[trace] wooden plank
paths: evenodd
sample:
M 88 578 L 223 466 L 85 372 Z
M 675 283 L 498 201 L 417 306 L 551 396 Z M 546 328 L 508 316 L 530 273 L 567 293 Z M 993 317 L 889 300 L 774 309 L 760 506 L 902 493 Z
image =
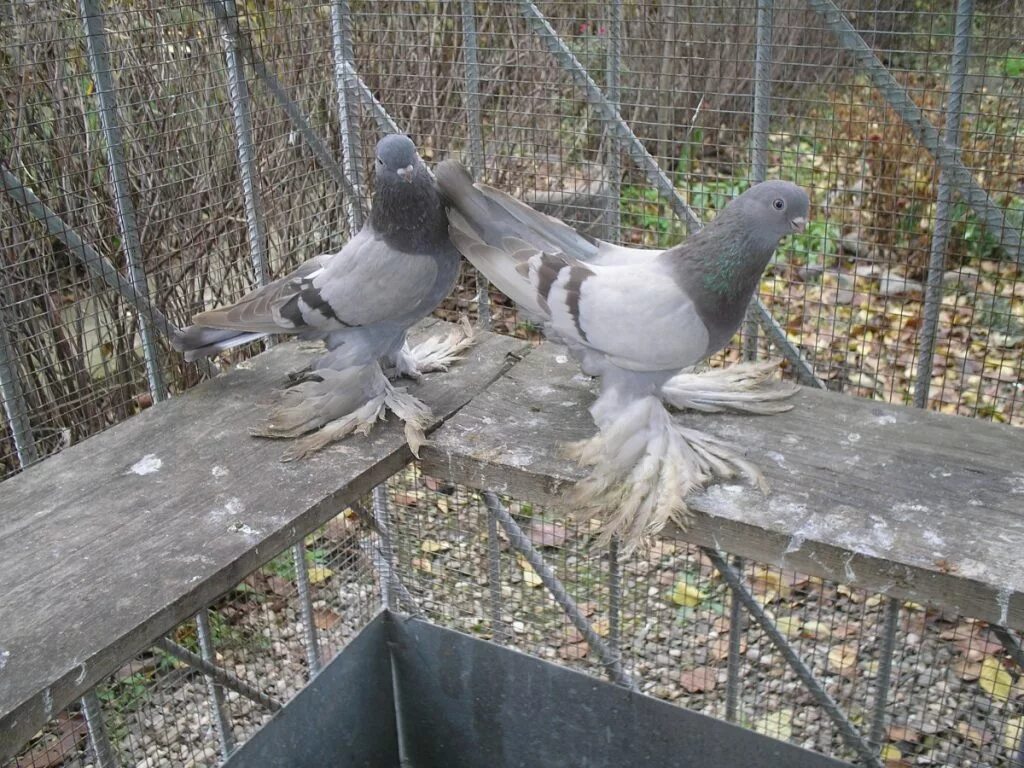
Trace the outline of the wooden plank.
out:
M 1024 545 L 1024 430 L 976 420 L 947 416 L 819 391 L 801 390 L 790 413 L 770 417 L 682 414 L 682 422 L 733 442 L 764 471 L 772 490 L 767 496 L 734 480 L 715 486 L 690 500 L 695 515 L 688 531 L 668 528 L 667 535 L 867 589 L 948 608 L 959 613 L 1024 630 L 1024 570 L 1020 566 Z M 544 344 L 478 396 L 436 434 L 433 446 L 424 452 L 424 469 L 458 482 L 558 508 L 566 486 L 582 475 L 579 468 L 559 455 L 558 443 L 590 436 L 595 431 L 586 407 L 593 399 L 594 383 L 586 379 L 561 347 Z
M 351 501 L 394 473 L 411 459 L 400 424 L 391 416 L 366 438 L 351 438 L 306 461 L 283 463 L 278 460 L 288 443 L 250 438 L 247 433 L 274 389 L 283 386 L 287 372 L 304 367 L 313 352 L 290 342 L 80 444 L 2 484 L 0 504 L 0 660 L 0 760 L 14 753 L 47 719 L 116 669 L 118 665 L 209 603 L 290 544 L 340 512 Z M 475 347 L 447 374 L 434 374 L 409 389 L 430 406 L 439 424 L 500 375 L 525 348 L 522 341 L 484 333 Z

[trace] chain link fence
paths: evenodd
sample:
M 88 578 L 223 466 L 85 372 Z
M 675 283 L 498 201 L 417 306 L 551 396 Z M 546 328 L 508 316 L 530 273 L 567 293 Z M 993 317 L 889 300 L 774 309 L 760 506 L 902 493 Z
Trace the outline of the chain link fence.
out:
M 166 343 L 166 331 L 202 309 L 230 301 L 311 256 L 340 248 L 366 212 L 369 151 L 383 130 L 412 134 L 428 163 L 461 156 L 477 176 L 603 239 L 654 247 L 671 245 L 756 179 L 785 177 L 806 187 L 814 204 L 808 230 L 785 243 L 766 273 L 746 330 L 713 364 L 754 356 L 782 356 L 790 375 L 811 386 L 1017 425 L 1024 424 L 1024 283 L 1020 245 L 1024 205 L 1024 8 L 1013 0 L 934 2 L 851 0 L 708 2 L 254 2 L 207 0 L 183 3 L 10 0 L 0 5 L 0 172 L 0 313 L 0 479 L 187 389 L 212 371 L 183 361 Z M 487 514 L 485 498 L 410 470 L 390 483 L 401 607 L 597 673 L 607 668 L 594 637 L 623 652 L 622 670 L 643 690 L 838 756 L 866 760 L 760 622 L 740 623 L 724 571 L 707 552 L 671 542 L 622 563 L 590 546 L 590 536 L 551 513 L 506 501 L 569 590 L 594 633 L 587 639 L 540 587 L 543 581 Z M 95 695 L 108 732 L 103 740 L 125 765 L 212 765 L 315 671 L 310 625 L 332 637 L 320 656 L 328 658 L 372 613 L 378 598 L 370 536 L 348 514 L 294 552 L 288 550 L 199 618 L 120 670 Z M 1023 725 L 1019 643 L 982 624 L 755 563 L 734 563 L 734 571 L 879 758 L 891 765 L 1019 765 Z M 88 700 L 57 717 L 13 766 L 107 765 L 87 748 Z M 459 286 L 438 312 L 448 319 L 469 312 L 500 332 L 535 338 L 539 331 L 465 267 Z M 258 702 L 183 665 L 181 650 L 212 659 L 270 699 Z M 204 621 L 218 650 L 203 652 Z

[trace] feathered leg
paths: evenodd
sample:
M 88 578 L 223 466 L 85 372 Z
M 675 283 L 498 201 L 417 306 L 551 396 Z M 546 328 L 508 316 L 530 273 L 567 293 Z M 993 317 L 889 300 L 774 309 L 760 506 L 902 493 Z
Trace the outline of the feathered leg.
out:
M 599 428 L 599 433 L 590 439 L 567 446 L 567 455 L 592 469 L 590 474 L 575 485 L 569 496 L 580 517 L 602 519 L 603 525 L 599 542 L 606 545 L 613 536 L 619 538 L 626 553 L 631 551 L 672 521 L 685 528 L 688 521 L 688 509 L 685 500 L 690 493 L 707 485 L 716 476 L 728 478 L 740 475 L 764 488 L 764 480 L 759 470 L 733 447 L 717 438 L 678 424 L 656 395 L 647 395 L 622 405 L 615 392 L 603 392 L 591 409 Z
M 744 362 L 720 369 L 712 369 L 698 373 L 686 372 L 677 374 L 662 386 L 661 395 L 664 401 L 678 409 L 687 409 L 713 413 L 727 411 L 755 414 L 774 414 L 790 410 L 793 406 L 782 401 L 791 397 L 799 390 L 795 384 L 769 379 L 778 368 L 778 361 Z
M 386 378 L 377 363 L 340 370 L 322 369 L 317 371 L 315 377 L 283 392 L 278 405 L 265 421 L 250 430 L 254 436 L 276 438 L 299 438 L 282 456 L 283 462 L 304 458 L 352 433 L 367 434 L 389 407 L 405 424 L 406 439 L 415 455 L 426 440 L 424 431 L 432 417 L 429 407 L 403 390 L 395 388 Z
M 384 361 L 386 373 L 393 378 L 404 376 L 418 381 L 424 373 L 447 371 L 452 364 L 461 358 L 461 353 L 473 345 L 476 340 L 474 330 L 464 316 L 458 325 L 446 334 L 431 337 L 411 348 L 405 343 L 392 355 L 387 356 Z

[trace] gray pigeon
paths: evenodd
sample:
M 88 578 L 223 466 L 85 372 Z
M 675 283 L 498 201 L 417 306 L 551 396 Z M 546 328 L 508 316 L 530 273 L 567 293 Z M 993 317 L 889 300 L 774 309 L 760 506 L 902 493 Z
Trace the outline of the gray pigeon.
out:
M 435 182 L 408 136 L 388 134 L 376 145 L 375 190 L 371 215 L 363 228 L 336 253 L 315 256 L 289 274 L 246 295 L 236 304 L 200 313 L 173 343 L 190 360 L 211 355 L 270 334 L 294 334 L 306 340 L 323 340 L 327 351 L 313 363 L 314 375 L 285 393 L 284 402 L 254 434 L 271 437 L 296 437 L 332 422 L 328 427 L 298 443 L 291 456 L 303 456 L 352 431 L 367 432 L 388 405 L 405 421 L 414 452 L 422 440 L 422 428 L 430 418 L 428 408 L 389 384 L 383 370 L 416 378 L 430 370 L 444 370 L 471 341 L 464 333 L 426 342 L 411 350 L 406 343 L 407 329 L 431 313 L 453 288 L 459 270 L 459 255 L 449 239 L 445 207 Z
M 450 234 L 456 246 L 489 280 L 527 311 L 543 320 L 547 336 L 566 345 L 588 375 L 601 377 L 600 395 L 590 409 L 600 433 L 592 439 L 570 446 L 570 453 L 593 471 L 575 486 L 572 499 L 584 515 L 605 517 L 604 537 L 619 536 L 629 549 L 672 520 L 685 525 L 685 496 L 717 475 L 730 476 L 740 473 L 760 483 L 759 471 L 725 442 L 675 422 L 662 403 L 705 411 L 777 412 L 789 407 L 779 401 L 796 391 L 792 386 L 761 387 L 775 365 L 745 364 L 698 374 L 683 371 L 725 346 L 739 327 L 764 269 L 783 236 L 805 229 L 809 208 L 808 194 L 790 182 L 772 181 L 757 184 L 730 202 L 708 226 L 665 251 L 627 248 L 583 237 L 561 222 L 536 211 L 496 189 L 475 183 L 458 163 L 445 160 L 436 170 L 439 188 L 450 201 Z

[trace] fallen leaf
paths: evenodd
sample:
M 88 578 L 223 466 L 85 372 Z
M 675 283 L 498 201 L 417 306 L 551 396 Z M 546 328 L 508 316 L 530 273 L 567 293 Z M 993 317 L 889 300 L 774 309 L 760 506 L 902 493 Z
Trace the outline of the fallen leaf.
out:
M 979 679 L 982 668 L 980 663 L 974 662 L 964 658 L 956 666 L 955 670 L 958 677 L 967 682 L 973 682 Z
M 1006 750 L 1012 753 L 1024 746 L 1024 716 L 1019 716 L 1007 720 L 1003 736 L 1003 744 Z
M 413 558 L 411 562 L 412 567 L 426 573 L 433 573 L 433 566 L 431 560 L 427 558 Z
M 584 658 L 588 655 L 589 651 L 588 645 L 584 642 L 582 643 L 565 645 L 558 649 L 558 654 L 562 659 L 569 660 L 579 660 Z
M 671 599 L 674 604 L 681 606 L 690 608 L 695 607 L 701 603 L 704 598 L 703 593 L 696 587 L 683 581 L 678 581 L 671 594 Z
M 752 727 L 756 732 L 782 740 L 787 741 L 792 738 L 792 727 L 793 709 L 780 709 L 758 719 L 752 723 Z
M 728 658 L 729 648 L 729 640 L 728 635 L 723 635 L 716 638 L 708 647 L 707 657 L 709 661 L 722 661 Z M 739 651 L 740 655 L 745 654 L 748 647 L 745 639 L 741 639 L 739 646 Z
M 308 580 L 311 585 L 316 585 L 322 583 L 334 575 L 334 571 L 324 566 L 313 566 L 308 569 Z
M 334 628 L 341 619 L 341 615 L 329 609 L 315 609 L 313 612 L 314 625 L 321 630 L 330 630 Z
M 832 632 L 830 625 L 824 622 L 818 621 L 809 621 L 802 625 L 800 635 L 806 638 L 823 639 L 830 639 Z
M 1004 668 L 1000 660 L 993 656 L 987 656 L 982 663 L 978 681 L 980 687 L 995 699 L 1002 701 L 1008 700 L 1013 683 L 1012 677 Z
M 431 554 L 447 551 L 451 549 L 451 545 L 447 542 L 443 542 L 431 539 L 426 539 L 421 542 L 420 548 L 424 553 Z
M 902 759 L 902 753 L 898 748 L 890 744 L 887 744 L 882 747 L 880 755 L 881 759 L 886 762 L 894 761 L 898 761 Z
M 921 734 L 919 731 L 907 725 L 891 725 L 887 730 L 888 740 L 894 742 L 901 742 L 916 743 L 920 740 Z
M 597 635 L 603 637 L 607 637 L 610 631 L 610 624 L 607 618 L 602 618 L 592 622 L 592 628 Z
M 957 733 L 963 738 L 980 747 L 984 746 L 992 740 L 992 735 L 982 730 L 963 721 L 957 723 Z
M 530 564 L 526 562 L 522 562 L 522 570 L 523 580 L 529 587 L 540 587 L 543 583 L 541 578 Z
M 792 616 L 782 616 L 777 619 L 776 626 L 781 632 L 789 638 L 795 638 L 801 635 L 802 631 L 803 623 L 798 617 Z
M 828 661 L 829 671 L 848 677 L 853 677 L 858 673 L 857 664 L 857 648 L 846 645 L 840 645 L 832 648 L 828 654 Z
M 680 676 L 679 681 L 682 688 L 689 693 L 711 692 L 717 687 L 717 677 L 718 673 L 715 668 L 707 666 L 701 666 L 689 670 L 683 671 Z
M 291 581 L 279 576 L 270 576 L 266 578 L 266 587 L 273 593 L 279 595 L 286 595 L 291 593 L 293 589 L 293 585 Z
M 559 547 L 563 545 L 567 538 L 568 533 L 564 525 L 557 523 L 541 521 L 535 521 L 529 527 L 527 532 L 530 540 L 534 545 L 541 547 Z
M 57 768 L 65 765 L 70 755 L 78 750 L 87 733 L 87 728 L 84 718 L 80 714 L 70 718 L 66 713 L 61 713 L 58 721 L 59 737 L 54 740 L 36 747 L 31 753 L 23 757 L 24 762 L 19 761 L 19 765 L 23 764 L 35 768 Z

